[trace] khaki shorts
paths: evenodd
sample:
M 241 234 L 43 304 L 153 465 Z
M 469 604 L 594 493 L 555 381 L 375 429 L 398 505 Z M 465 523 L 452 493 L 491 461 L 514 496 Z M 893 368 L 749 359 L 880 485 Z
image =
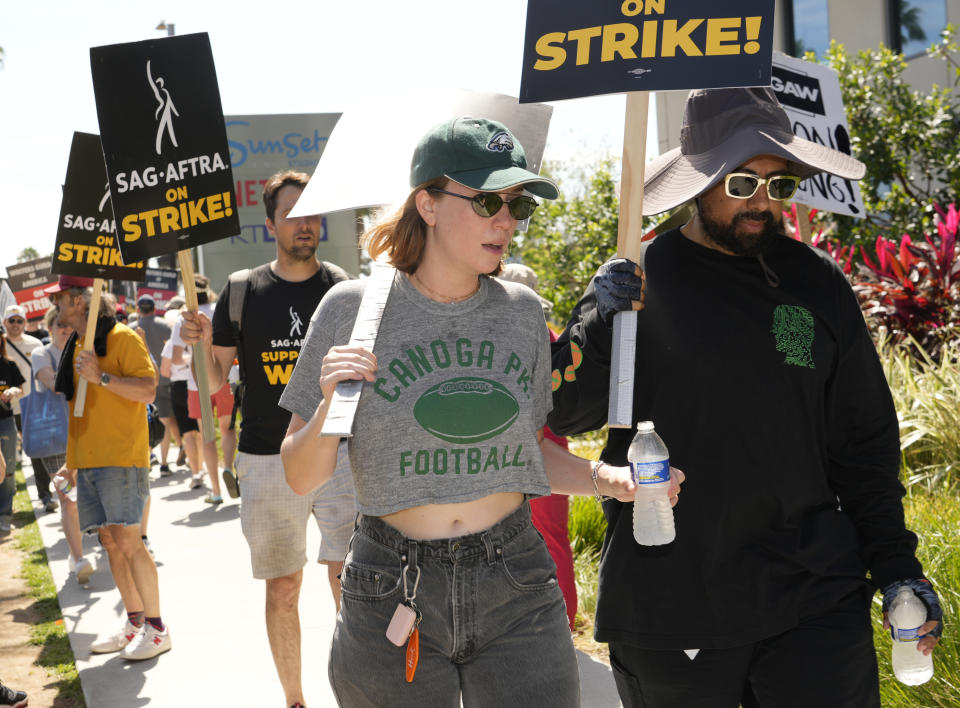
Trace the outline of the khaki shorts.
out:
M 250 549 L 253 577 L 260 579 L 273 579 L 294 573 L 306 565 L 306 522 L 312 513 L 321 532 L 321 544 L 318 559 L 320 563 L 343 562 L 356 520 L 355 492 L 345 444 L 341 443 L 338 453 L 337 466 L 332 478 L 309 495 L 299 496 L 291 490 L 285 479 L 280 455 L 256 455 L 239 452 L 235 464 L 241 491 L 241 526 Z

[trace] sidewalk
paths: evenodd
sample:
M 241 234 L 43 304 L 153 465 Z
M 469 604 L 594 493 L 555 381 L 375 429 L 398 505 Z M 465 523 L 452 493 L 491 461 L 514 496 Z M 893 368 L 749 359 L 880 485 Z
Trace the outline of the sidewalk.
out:
M 240 708 L 283 707 L 283 696 L 268 645 L 264 619 L 264 583 L 251 578 L 248 551 L 240 529 L 239 501 L 225 497 L 225 503 L 214 509 L 203 502 L 207 489 L 188 489 L 189 472 L 183 471 L 159 480 L 156 467 L 151 473 L 152 505 L 147 533 L 158 565 L 163 619 L 170 627 L 173 650 L 145 662 L 126 662 L 116 654 L 91 655 L 88 647 L 98 634 L 120 630 L 125 617 L 119 594 L 113 584 L 106 555 L 92 536 L 84 539 L 84 554 L 97 568 L 87 587 L 80 587 L 69 573 L 67 544 L 61 532 L 59 512 L 47 514 L 34 505 L 88 708 L 230 706 Z M 326 708 L 336 706 L 327 678 L 327 657 L 336 616 L 324 568 L 311 561 L 305 568 L 300 606 L 304 692 L 309 708 Z M 609 667 L 579 652 L 582 705 L 588 708 L 616 708 L 620 705 Z M 320 539 L 315 524 L 308 524 L 308 557 L 318 551 Z M 36 494 L 28 459 L 23 461 L 31 500 Z M 171 448 L 171 460 L 176 459 L 177 449 Z

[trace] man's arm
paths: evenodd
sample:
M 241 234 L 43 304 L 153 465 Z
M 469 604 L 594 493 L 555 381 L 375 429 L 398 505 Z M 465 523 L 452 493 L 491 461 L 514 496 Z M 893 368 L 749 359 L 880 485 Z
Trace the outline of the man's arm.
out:
M 829 480 L 843 511 L 853 522 L 857 530 L 863 558 L 875 585 L 881 588 L 896 580 L 922 577 L 922 568 L 915 556 L 917 537 L 906 528 L 902 503 L 904 492 L 899 476 L 901 460 L 898 419 L 883 370 L 854 295 L 844 281 L 838 298 L 841 315 L 839 324 L 838 365 L 827 390 L 827 444 Z
M 549 414 L 547 422 L 552 431 L 560 435 L 576 434 L 601 428 L 606 422 L 608 409 L 610 366 L 612 342 L 612 319 L 615 311 L 642 310 L 645 285 L 641 272 L 635 264 L 625 259 L 614 259 L 602 265 L 571 314 L 571 318 L 563 334 L 551 345 L 552 361 L 553 411 Z
M 156 376 L 138 377 L 126 377 L 111 374 L 109 382 L 103 387 L 117 395 L 132 401 L 148 403 L 154 401 L 156 390 Z M 78 353 L 76 357 L 77 372 L 90 383 L 96 385 L 102 385 L 101 376 L 102 372 L 96 355 L 93 351 L 85 350 Z
M 202 340 L 205 344 L 208 381 L 210 395 L 214 394 L 227 382 L 230 369 L 237 354 L 237 346 L 221 346 L 213 344 L 213 325 L 204 313 L 195 313 L 186 311 L 181 314 L 180 338 L 183 342 L 194 347 L 194 356 L 191 366 L 195 377 L 195 361 L 198 347 L 196 345 Z

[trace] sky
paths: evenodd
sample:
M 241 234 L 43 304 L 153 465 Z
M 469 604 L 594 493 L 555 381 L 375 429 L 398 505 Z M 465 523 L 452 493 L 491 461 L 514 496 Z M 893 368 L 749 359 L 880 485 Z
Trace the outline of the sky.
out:
M 161 20 L 174 24 L 177 35 L 206 31 L 210 35 L 224 114 L 247 114 L 339 112 L 360 92 L 375 96 L 379 89 L 394 92 L 406 86 L 427 91 L 455 88 L 518 95 L 520 82 L 526 11 L 524 0 L 486 0 L 481 4 L 442 0 L 386 0 L 253 2 L 234 0 L 230 2 L 98 0 L 0 3 L 0 45 L 5 51 L 0 75 L 0 275 L 28 245 L 43 255 L 53 252 L 70 144 L 74 130 L 99 134 L 89 61 L 89 47 L 165 37 L 167 31 L 155 29 Z M 601 156 L 622 154 L 624 103 L 623 94 L 556 102 L 544 159 L 590 163 Z M 655 101 L 651 100 L 647 159 L 656 151 Z M 384 105 L 385 113 L 404 110 L 402 105 Z

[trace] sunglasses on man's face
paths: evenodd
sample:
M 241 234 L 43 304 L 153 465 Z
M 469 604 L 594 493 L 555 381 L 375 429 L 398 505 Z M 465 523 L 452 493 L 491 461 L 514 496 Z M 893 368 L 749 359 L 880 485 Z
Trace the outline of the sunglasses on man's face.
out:
M 24 324 L 25 320 L 20 318 L 10 318 L 6 321 L 11 324 L 16 324 L 20 325 Z
M 754 196 L 761 185 L 766 185 L 768 199 L 780 201 L 792 198 L 797 190 L 800 180 L 798 176 L 784 175 L 779 175 L 767 178 L 762 178 L 757 175 L 748 173 L 731 173 L 725 176 L 725 187 L 727 196 L 738 199 L 748 199 Z
M 494 217 L 506 202 L 511 217 L 517 220 L 523 220 L 529 218 L 537 208 L 538 204 L 533 198 L 524 195 L 518 196 L 511 200 L 506 201 L 496 193 L 482 192 L 472 197 L 437 188 L 428 188 L 429 192 L 440 193 L 471 201 L 474 212 L 482 217 Z

